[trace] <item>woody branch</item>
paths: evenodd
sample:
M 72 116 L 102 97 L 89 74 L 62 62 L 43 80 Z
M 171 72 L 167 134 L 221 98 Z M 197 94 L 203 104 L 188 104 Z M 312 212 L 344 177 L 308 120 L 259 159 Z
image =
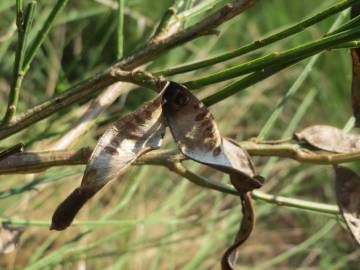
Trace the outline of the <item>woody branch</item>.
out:
M 89 158 L 92 151 L 90 148 L 83 148 L 77 151 L 60 151 L 38 152 L 25 152 L 12 155 L 0 160 L 0 174 L 9 174 L 30 173 L 39 171 L 56 166 L 63 166 L 87 164 Z M 262 143 L 257 143 L 249 141 L 240 143 L 241 147 L 248 151 L 251 156 L 262 156 L 286 158 L 292 159 L 302 163 L 319 164 L 327 165 L 345 163 L 360 160 L 360 152 L 341 154 L 322 151 L 315 151 L 295 143 L 272 144 Z M 166 166 L 170 163 L 178 162 L 187 159 L 182 154 L 176 151 L 162 150 L 158 150 L 147 153 L 139 158 L 135 165 L 141 165 L 145 164 L 152 165 L 162 165 Z

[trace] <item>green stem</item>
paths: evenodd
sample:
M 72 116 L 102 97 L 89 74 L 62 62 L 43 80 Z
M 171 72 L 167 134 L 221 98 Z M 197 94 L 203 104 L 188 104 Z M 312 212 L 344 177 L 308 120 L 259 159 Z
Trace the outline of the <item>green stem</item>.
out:
M 285 197 L 277 195 L 269 194 L 257 190 L 252 192 L 253 197 L 254 199 L 264 201 L 268 203 L 275 204 L 280 206 L 284 206 L 296 208 L 304 210 L 311 211 L 320 212 L 324 214 L 339 215 L 339 208 L 337 205 L 333 205 L 320 203 L 292 198 Z
M 32 44 L 29 48 L 28 52 L 25 57 L 24 61 L 24 65 L 22 69 L 23 73 L 26 74 L 31 64 L 31 63 L 37 52 L 45 40 L 50 30 L 53 25 L 55 20 L 59 14 L 63 9 L 69 0 L 58 0 L 56 4 L 49 15 L 44 23 L 44 24 L 39 32 L 35 38 L 34 42 Z
M 360 46 L 360 40 L 355 40 L 353 41 L 345 42 L 336 46 L 332 47 L 332 49 L 344 49 L 355 48 L 359 48 Z
M 252 192 L 254 199 L 264 201 L 268 203 L 289 207 L 326 214 L 335 215 L 339 215 L 339 210 L 338 206 L 334 205 L 326 204 L 303 200 L 276 195 L 268 194 L 257 190 Z M 203 187 L 208 188 L 232 195 L 238 196 L 240 195 L 235 189 L 228 185 L 223 184 L 219 181 L 214 181 L 197 175 L 188 170 L 179 163 L 172 163 L 166 165 L 169 169 L 181 176 L 187 179 L 191 182 L 195 184 Z
M 269 66 L 277 65 L 298 59 L 303 59 L 305 55 L 312 56 L 326 49 L 328 49 L 339 44 L 339 43 L 351 41 L 355 38 L 359 38 L 360 34 L 360 28 L 355 28 L 350 30 L 349 30 L 322 38 L 314 42 L 310 42 L 306 44 L 278 53 L 276 52 L 233 67 L 229 68 L 217 73 L 211 74 L 196 80 L 186 82 L 185 85 L 192 89 L 234 78 L 239 76 L 265 68 Z
M 156 29 L 152 39 L 156 38 L 162 34 L 164 31 L 165 33 L 169 24 L 169 23 L 173 17 L 176 13 L 176 9 L 175 9 L 174 5 L 173 5 L 165 11 L 165 12 L 159 23 L 159 24 Z
M 255 72 L 239 80 L 224 87 L 224 88 L 202 100 L 202 101 L 206 106 L 210 106 L 215 104 L 247 88 L 248 87 L 253 85 L 269 77 L 290 66 L 296 63 L 297 61 L 292 62 L 288 63 L 270 67 L 257 72 Z
M 261 48 L 295 34 L 303 31 L 307 28 L 349 7 L 359 0 L 344 0 L 346 1 L 341 1 L 322 11 L 286 29 L 268 37 L 254 42 L 246 45 L 235 50 L 231 52 L 225 53 L 218 56 L 196 62 L 179 66 L 161 71 L 155 72 L 154 75 L 161 75 L 168 76 L 187 72 L 202 68 L 208 66 L 238 57 L 254 50 Z
M 139 220 L 141 219 L 125 220 L 111 220 L 107 219 L 99 220 L 92 220 L 78 221 L 76 220 L 71 224 L 75 226 L 96 227 L 102 227 L 106 226 L 117 227 L 129 227 L 135 226 L 139 224 L 179 224 L 189 222 L 191 219 L 170 219 L 172 220 L 153 218 L 145 219 Z M 2 217 L 0 217 L 0 222 L 10 225 L 25 226 L 50 227 L 50 220 L 37 220 L 17 219 Z
M 253 73 L 237 81 L 226 86 L 222 89 L 214 94 L 211 95 L 205 98 L 203 101 L 205 105 L 210 106 L 223 100 L 226 98 L 231 96 L 258 82 L 263 80 L 292 65 L 312 55 L 317 54 L 311 51 L 309 52 L 305 52 L 296 59 L 288 62 L 276 65 L 274 64 L 264 68 L 259 71 Z M 355 31 L 359 33 L 360 28 L 355 30 L 350 30 L 346 32 L 351 32 Z M 329 37 L 331 40 L 332 36 L 325 38 L 329 43 Z M 341 33 L 336 36 L 341 35 L 345 33 Z
M 328 35 L 338 33 L 349 29 L 354 27 L 358 27 L 360 20 L 360 16 L 358 16 L 348 21 L 340 26 L 339 27 L 339 28 L 332 32 L 326 35 Z
M 121 59 L 123 56 L 124 37 L 124 22 L 125 4 L 125 0 L 118 0 L 118 18 L 117 37 L 117 59 Z
M 26 11 L 24 16 L 22 8 L 22 1 L 18 0 L 16 3 L 17 15 L 17 19 L 16 19 L 18 31 L 18 40 L 17 49 L 15 57 L 14 70 L 13 79 L 9 95 L 7 109 L 6 113 L 3 120 L 3 125 L 9 123 L 15 114 L 20 92 L 24 74 L 23 70 L 23 65 L 27 39 L 31 25 L 33 20 L 36 3 L 35 1 L 28 4 Z
M 18 28 L 22 28 L 20 27 L 23 23 L 23 1 L 21 0 L 16 0 L 16 21 Z

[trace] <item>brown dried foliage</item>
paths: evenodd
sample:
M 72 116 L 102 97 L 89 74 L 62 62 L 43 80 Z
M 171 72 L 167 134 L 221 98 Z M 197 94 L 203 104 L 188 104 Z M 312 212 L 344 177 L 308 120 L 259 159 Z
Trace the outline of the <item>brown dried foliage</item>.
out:
M 221 136 L 213 117 L 208 109 L 187 89 L 183 86 L 173 82 L 169 82 L 158 96 L 150 102 L 145 104 L 136 111 L 115 122 L 111 128 L 107 130 L 99 140 L 91 156 L 85 171 L 80 187 L 76 188 L 56 209 L 52 219 L 51 229 L 60 230 L 67 228 L 83 205 L 107 183 L 112 179 L 122 174 L 126 168 L 144 153 L 160 147 L 165 131 L 165 119 L 181 152 L 190 159 L 205 164 L 229 174 L 231 182 L 240 193 L 243 216 L 235 241 L 225 253 L 222 262 L 223 269 L 234 269 L 237 248 L 250 236 L 254 226 L 254 210 L 249 191 L 262 186 L 264 180 L 256 174 L 254 166 L 247 152 L 234 142 Z

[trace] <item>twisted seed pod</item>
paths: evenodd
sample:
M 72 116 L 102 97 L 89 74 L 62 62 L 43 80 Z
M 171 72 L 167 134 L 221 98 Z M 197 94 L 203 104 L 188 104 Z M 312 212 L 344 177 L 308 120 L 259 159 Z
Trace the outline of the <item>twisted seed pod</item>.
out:
M 102 136 L 99 140 L 88 162 L 80 187 L 76 188 L 57 208 L 52 218 L 52 224 L 50 229 L 63 230 L 69 226 L 78 212 L 85 203 L 93 196 L 107 183 L 112 179 L 121 175 L 138 157 L 147 152 L 161 147 L 162 139 L 165 133 L 165 126 L 162 111 L 162 93 L 153 100 L 145 104 L 139 109 L 115 122 Z
M 260 187 L 263 183 L 263 178 L 256 175 L 255 169 L 248 153 L 230 139 L 222 138 L 213 117 L 208 109 L 187 89 L 183 86 L 176 83 L 171 82 L 164 93 L 164 112 L 169 126 L 173 136 L 180 150 L 184 155 L 193 160 L 210 166 L 229 174 L 231 182 L 234 186 L 241 194 L 240 198 L 241 202 L 243 215 L 239 230 L 232 245 L 226 251 L 223 256 L 221 263 L 223 270 L 233 270 L 236 262 L 236 254 L 238 247 L 242 245 L 250 235 L 254 227 L 255 215 L 249 191 Z
M 227 173 L 238 175 L 237 179 L 242 187 L 242 194 L 255 188 L 259 188 L 262 184 L 262 178 L 257 176 L 252 162 L 247 152 L 231 140 L 222 137 L 211 113 L 190 91 L 183 86 L 173 82 L 171 82 L 164 93 L 164 111 L 168 125 L 180 151 L 186 156 L 191 159 L 215 168 Z

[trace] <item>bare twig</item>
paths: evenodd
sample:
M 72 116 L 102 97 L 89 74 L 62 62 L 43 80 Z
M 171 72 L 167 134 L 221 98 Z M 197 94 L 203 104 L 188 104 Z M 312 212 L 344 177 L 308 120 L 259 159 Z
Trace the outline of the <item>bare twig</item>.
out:
M 28 173 L 46 169 L 55 166 L 75 165 L 86 164 L 91 153 L 91 149 L 84 148 L 77 151 L 60 151 L 38 152 L 27 152 L 15 154 L 0 161 L 0 174 Z M 243 142 L 239 144 L 253 156 L 263 156 L 289 158 L 303 163 L 318 164 L 337 164 L 350 162 L 360 160 L 360 152 L 356 152 L 343 154 L 321 151 L 315 151 L 294 143 L 277 144 L 273 145 L 269 144 L 257 144 L 253 142 Z M 191 178 L 190 174 L 180 169 L 180 165 L 174 163 L 187 159 L 183 155 L 175 151 L 156 150 L 148 153 L 139 158 L 135 165 L 141 165 L 145 164 L 160 165 L 166 166 L 173 171 L 176 166 L 178 171 L 182 173 L 186 178 Z M 204 182 L 205 185 L 209 184 Z
M 78 151 L 64 151 L 36 152 L 31 153 L 29 152 L 13 154 L 5 159 L 0 161 L 0 174 L 23 173 L 31 173 L 55 166 L 75 165 L 86 164 L 91 154 L 92 150 L 88 148 L 84 148 Z M 232 187 L 219 181 L 211 180 L 200 176 L 188 170 L 179 162 L 186 158 L 176 152 L 164 151 L 155 151 L 147 154 L 140 158 L 134 165 L 150 164 L 157 165 L 161 165 L 166 167 L 177 174 L 187 179 L 193 183 L 200 186 L 215 190 L 228 194 L 239 196 L 239 193 Z M 259 191 L 253 191 L 253 199 L 264 201 L 268 203 L 305 210 L 313 211 L 325 214 L 335 215 L 339 214 L 338 206 L 297 199 L 276 195 L 269 194 Z M 340 154 L 331 154 L 335 156 Z M 248 149 L 250 153 L 252 149 Z
M 48 168 L 55 166 L 74 165 L 78 165 L 86 163 L 92 151 L 88 148 L 84 148 L 80 150 L 68 152 L 62 151 L 38 152 L 30 152 L 16 153 L 12 155 L 0 160 L 1 167 L 4 174 L 19 173 L 31 173 L 41 171 Z

